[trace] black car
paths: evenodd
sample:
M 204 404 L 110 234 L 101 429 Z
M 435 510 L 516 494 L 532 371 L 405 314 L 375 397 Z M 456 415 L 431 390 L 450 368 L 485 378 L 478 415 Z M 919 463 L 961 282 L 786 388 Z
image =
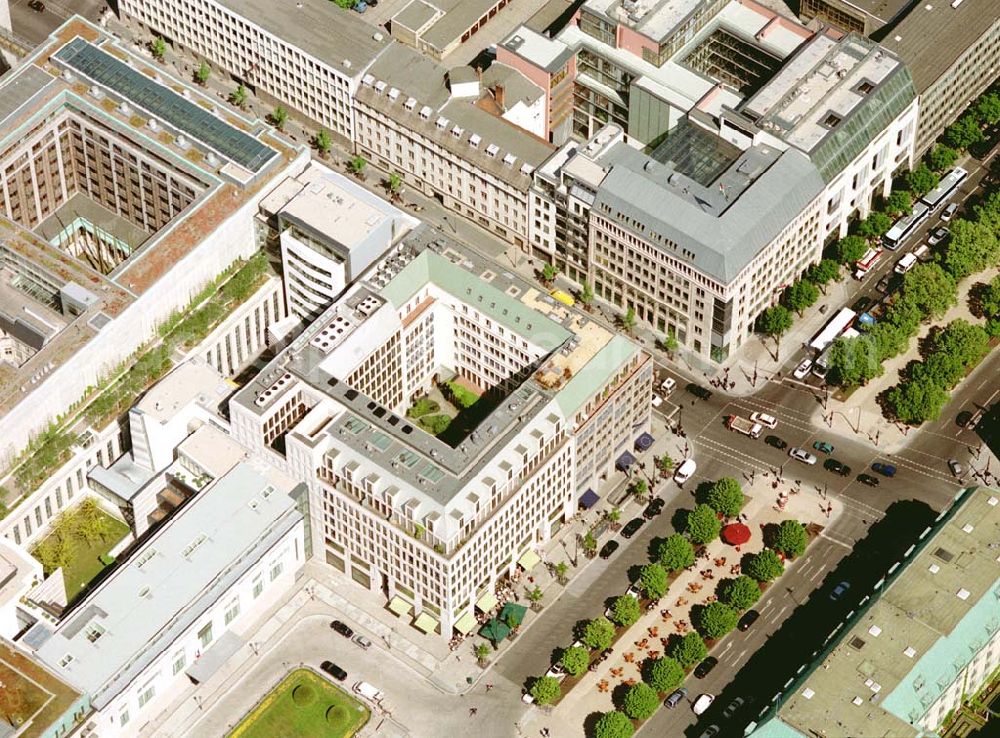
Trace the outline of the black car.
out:
M 643 518 L 635 518 L 628 522 L 624 527 L 621 534 L 625 539 L 630 538 L 641 528 L 644 523 Z
M 718 659 L 713 656 L 708 656 L 696 666 L 693 672 L 695 677 L 701 679 L 708 675 L 715 667 L 718 663 Z
M 788 444 L 784 440 L 777 436 L 773 435 L 769 435 L 764 439 L 766 444 L 775 448 L 779 450 L 783 450 L 787 448 Z
M 620 546 L 619 542 L 615 540 L 610 540 L 600 549 L 599 556 L 603 559 L 607 559 L 615 553 Z
M 867 311 L 869 307 L 871 307 L 873 301 L 869 297 L 863 296 L 854 301 L 856 302 L 851 307 L 852 310 L 859 314 Z
M 758 611 L 752 609 L 747 611 L 740 619 L 738 622 L 737 627 L 741 632 L 746 632 L 761 615 Z
M 871 487 L 875 487 L 879 486 L 880 482 L 878 478 L 868 474 L 863 473 L 857 477 L 857 481 L 861 482 L 861 483 Z
M 352 638 L 354 634 L 353 630 L 343 622 L 338 620 L 335 620 L 330 623 L 331 630 L 332 629 L 346 638 Z
M 657 516 L 662 512 L 665 502 L 662 498 L 656 498 L 650 502 L 643 512 L 643 517 L 649 520 Z
M 826 469 L 844 477 L 848 476 L 851 472 L 850 467 L 835 459 L 829 459 L 824 465 Z
M 323 661 L 320 666 L 321 670 L 325 672 L 339 681 L 344 681 L 347 677 L 347 672 L 331 661 Z
M 687 391 L 696 397 L 703 400 L 709 400 L 712 396 L 712 392 L 709 390 L 694 383 L 689 383 L 686 387 Z
M 44 3 L 39 0 L 31 0 L 28 4 L 30 9 L 36 12 L 44 12 L 45 8 Z

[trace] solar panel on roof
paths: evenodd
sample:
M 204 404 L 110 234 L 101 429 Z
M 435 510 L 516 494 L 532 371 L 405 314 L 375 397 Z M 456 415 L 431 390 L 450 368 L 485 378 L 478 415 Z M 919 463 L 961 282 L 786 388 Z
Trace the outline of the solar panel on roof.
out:
M 199 141 L 220 155 L 253 172 L 258 172 L 278 153 L 253 137 L 221 120 L 197 104 L 186 99 L 82 39 L 77 37 L 55 53 L 55 58 L 81 75 L 116 93 L 153 117 Z

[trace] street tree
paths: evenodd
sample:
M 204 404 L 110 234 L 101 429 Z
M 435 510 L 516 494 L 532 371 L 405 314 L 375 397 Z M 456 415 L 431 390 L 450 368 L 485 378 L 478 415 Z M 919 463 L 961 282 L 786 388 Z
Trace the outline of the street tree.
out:
M 677 661 L 684 669 L 688 669 L 704 659 L 707 654 L 707 648 L 701 635 L 696 631 L 691 631 L 681 638 L 674 641 L 669 648 L 669 655 Z
M 543 590 L 537 584 L 535 587 L 526 591 L 526 596 L 530 603 L 533 609 L 541 609 L 540 604 L 544 596 Z
M 589 282 L 585 282 L 582 286 L 579 295 L 579 300 L 583 305 L 585 310 L 589 312 L 592 310 L 595 297 L 593 289 Z
M 656 559 L 664 569 L 671 572 L 681 570 L 693 565 L 696 559 L 694 549 L 690 541 L 683 534 L 675 533 L 659 543 L 656 550 Z
M 166 52 L 166 43 L 162 37 L 155 37 L 150 45 L 150 50 L 154 58 L 158 61 L 162 62 Z
M 561 688 L 559 680 L 554 677 L 544 676 L 536 678 L 530 689 L 530 693 L 534 699 L 536 704 L 540 706 L 548 705 L 558 700 L 561 695 Z
M 856 337 L 838 337 L 831 346 L 828 361 L 827 383 L 843 387 L 855 387 L 864 384 L 883 373 L 883 365 L 876 341 L 867 334 Z
M 211 69 L 205 61 L 202 61 L 195 73 L 195 79 L 199 85 L 205 86 L 207 83 L 211 75 Z
M 594 738 L 632 738 L 635 730 L 631 720 L 622 712 L 616 710 L 605 713 L 596 721 L 594 731 Z
M 991 280 L 979 293 L 979 306 L 982 314 L 988 317 L 992 317 L 1000 315 L 1000 274 Z
M 674 331 L 671 327 L 661 341 L 661 348 L 667 353 L 670 358 L 673 358 L 675 353 L 679 347 L 679 342 Z
M 808 541 L 808 537 L 805 527 L 797 520 L 783 520 L 778 527 L 773 544 L 773 548 L 781 552 L 789 559 L 793 559 L 801 555 L 805 550 Z
M 657 465 L 660 470 L 662 476 L 666 476 L 670 474 L 674 467 L 674 462 L 670 454 L 665 452 L 661 456 L 657 458 Z M 1000 300 L 1000 287 L 998 287 L 997 292 L 998 296 L 998 300 Z
M 818 287 L 825 293 L 825 286 L 829 283 L 838 279 L 840 275 L 840 266 L 835 260 L 824 258 L 819 262 L 809 267 L 806 273 L 806 278 Z
M 574 646 L 565 650 L 561 656 L 560 663 L 568 674 L 575 677 L 579 676 L 585 672 L 589 664 L 589 653 L 587 649 L 579 646 Z
M 612 530 L 617 530 L 620 526 L 620 522 L 622 515 L 621 509 L 616 506 L 606 512 L 605 517 L 609 523 Z
M 560 585 L 565 585 L 567 581 L 567 576 L 569 568 L 568 563 L 561 561 L 553 565 L 552 570 Z
M 872 211 L 866 219 L 859 224 L 857 230 L 858 235 L 866 239 L 871 242 L 879 239 L 892 227 L 892 219 L 887 215 L 879 211 Z
M 362 178 L 368 161 L 363 157 L 359 155 L 356 155 L 348 161 L 347 166 L 348 170 L 357 177 Z
M 650 686 L 644 682 L 638 682 L 627 689 L 622 702 L 622 711 L 629 717 L 633 719 L 644 720 L 652 716 L 659 706 L 659 700 L 657 692 Z
M 706 544 L 716 539 L 719 535 L 722 525 L 715 510 L 705 504 L 699 504 L 687 515 L 686 530 L 688 536 L 693 543 L 700 545 Z
M 1000 121 L 1000 94 L 991 91 L 980 96 L 973 106 L 973 111 L 981 125 L 992 126 Z
M 985 139 L 976 116 L 971 113 L 967 113 L 946 128 L 943 135 L 944 141 L 950 146 L 959 150 L 963 150 Z
M 281 105 L 277 105 L 271 113 L 271 119 L 274 125 L 279 131 L 282 130 L 288 119 L 288 111 Z
M 805 309 L 814 304 L 819 299 L 819 290 L 812 282 L 805 279 L 802 279 L 795 282 L 786 289 L 784 295 L 784 301 L 787 306 L 798 313 L 800 317 Z
M 707 504 L 717 512 L 728 518 L 735 517 L 743 507 L 744 497 L 742 489 L 738 481 L 731 477 L 722 477 L 712 484 L 707 493 L 705 500 Z
M 634 308 L 629 307 L 626 311 L 620 318 L 622 327 L 627 333 L 631 334 L 635 329 L 637 321 L 636 314 Z
M 316 134 L 314 138 L 314 144 L 321 157 L 325 159 L 330 151 L 332 144 L 330 133 L 324 129 L 320 129 Z
M 637 478 L 632 484 L 630 488 L 631 492 L 640 502 L 644 501 L 645 497 L 650 489 L 645 479 Z
M 971 221 L 964 219 L 957 219 L 952 222 L 948 241 L 940 260 L 945 270 L 957 280 L 983 270 L 996 263 L 1000 247 L 996 232 L 989 222 L 994 219 L 990 218 L 984 221 Z
M 491 647 L 485 643 L 478 643 L 474 648 L 474 654 L 480 666 L 484 666 L 488 663 L 488 659 L 491 653 Z
M 229 100 L 233 105 L 242 110 L 246 107 L 248 99 L 248 94 L 244 85 L 241 82 L 234 91 L 230 95 Z
M 558 270 L 556 266 L 547 262 L 543 266 L 541 272 L 542 282 L 548 285 L 552 285 L 558 274 Z
M 857 235 L 848 235 L 838 241 L 834 248 L 834 251 L 837 261 L 843 264 L 854 262 L 862 258 L 868 249 L 868 245 L 864 237 Z
M 615 631 L 614 626 L 607 618 L 602 616 L 591 620 L 585 626 L 580 640 L 592 650 L 602 651 L 610 646 L 614 636 Z
M 677 660 L 669 656 L 665 656 L 644 664 L 644 680 L 655 690 L 660 693 L 669 693 L 681 685 L 685 675 L 683 669 Z
M 775 551 L 769 548 L 766 548 L 752 556 L 746 567 L 746 573 L 751 577 L 759 582 L 769 582 L 775 579 L 783 573 L 784 569 L 784 565 L 780 558 Z
M 581 545 L 583 548 L 585 553 L 588 557 L 592 557 L 597 552 L 597 541 L 592 532 L 588 530 L 581 539 Z
M 392 196 L 398 195 L 403 185 L 403 178 L 397 173 L 394 172 L 389 174 L 385 182 L 385 185 L 388 193 Z
M 628 594 L 624 594 L 617 597 L 613 602 L 611 609 L 611 620 L 618 625 L 622 627 L 628 627 L 634 624 L 638 620 L 641 615 L 640 607 L 637 599 Z
M 901 291 L 901 295 L 920 309 L 925 316 L 937 318 L 943 315 L 946 311 L 957 303 L 957 289 L 955 281 L 938 263 L 922 263 L 917 265 L 904 275 Z
M 667 572 L 661 564 L 655 562 L 642 566 L 639 579 L 640 587 L 647 597 L 653 600 L 658 600 L 666 593 L 668 586 Z
M 723 580 L 718 587 L 718 599 L 736 610 L 742 612 L 753 606 L 761 596 L 761 592 L 758 582 L 746 575 L 741 574 L 735 578 Z
M 904 381 L 889 390 L 886 397 L 888 406 L 896 417 L 902 422 L 909 425 L 917 425 L 928 420 L 935 420 L 939 417 L 941 410 L 949 398 L 948 392 L 934 382 L 925 379 L 918 381 Z
M 776 348 L 775 353 L 775 359 L 780 351 L 780 337 L 792 327 L 792 317 L 790 311 L 784 306 L 779 304 L 770 307 L 763 311 L 758 319 L 757 324 L 758 331 L 774 339 Z
M 893 190 L 885 201 L 885 209 L 888 214 L 892 216 L 898 216 L 907 215 L 911 213 L 913 206 L 914 198 L 912 193 L 907 190 Z
M 926 156 L 926 161 L 929 167 L 934 171 L 940 173 L 952 167 L 959 157 L 959 152 L 955 149 L 942 143 L 938 143 Z
M 920 163 L 910 172 L 905 175 L 907 185 L 915 198 L 922 197 L 939 185 L 940 177 L 924 164 Z
M 736 609 L 720 601 L 716 601 L 708 604 L 699 611 L 695 625 L 704 638 L 711 640 L 717 640 L 733 630 L 737 624 L 739 615 Z

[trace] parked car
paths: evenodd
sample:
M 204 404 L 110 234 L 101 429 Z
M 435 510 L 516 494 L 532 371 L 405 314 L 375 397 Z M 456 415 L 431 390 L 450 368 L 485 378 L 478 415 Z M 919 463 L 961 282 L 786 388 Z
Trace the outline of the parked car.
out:
M 333 620 L 330 624 L 331 629 L 332 629 L 343 636 L 350 639 L 354 634 L 353 630 L 343 622 L 338 620 Z
M 654 498 L 647 506 L 643 512 L 643 517 L 649 520 L 657 516 L 662 512 L 665 502 L 662 498 Z
M 867 311 L 872 306 L 873 300 L 866 296 L 861 296 L 851 305 L 851 310 L 859 314 Z
M 662 381 L 660 385 L 660 391 L 666 396 L 670 394 L 674 390 L 676 386 L 676 380 L 671 377 L 665 377 Z
M 815 456 L 801 448 L 795 447 L 789 451 L 789 456 L 802 462 L 808 465 L 814 465 L 818 462 Z
M 803 379 L 808 375 L 813 363 L 812 359 L 806 358 L 798 364 L 793 372 L 793 376 L 797 379 Z
M 352 640 L 354 643 L 364 650 L 367 650 L 371 647 L 372 643 L 369 639 L 362 635 L 359 634 L 354 636 Z
M 321 662 L 320 669 L 339 681 L 344 681 L 348 675 L 346 671 L 334 663 L 328 660 Z
M 44 3 L 39 0 L 29 0 L 28 7 L 32 10 L 39 13 L 44 12 L 45 8 Z
M 668 696 L 663 704 L 668 708 L 674 708 L 687 696 L 688 690 L 684 687 L 677 689 Z
M 652 396 L 651 402 L 653 409 L 661 407 L 663 403 L 663 399 L 658 395 L 654 393 Z
M 629 596 L 639 600 L 641 592 L 638 584 L 632 584 L 625 593 Z
M 847 593 L 850 588 L 850 583 L 847 581 L 841 581 L 830 594 L 830 601 L 837 601 L 843 597 Z
M 706 676 L 715 668 L 718 663 L 718 658 L 713 656 L 709 656 L 704 659 L 694 668 L 693 673 L 695 677 L 700 679 Z
M 714 702 L 715 696 L 711 694 L 701 694 L 694 703 L 692 709 L 695 715 L 702 715 L 711 705 Z
M 369 683 L 363 681 L 359 681 L 352 688 L 355 693 L 373 702 L 378 702 L 382 700 L 385 694 Z
M 775 428 L 778 422 L 776 418 L 767 414 L 759 412 L 753 412 L 750 416 L 750 420 L 755 423 L 759 423 L 761 425 L 771 429 Z
M 876 288 L 879 292 L 886 293 L 890 292 L 890 283 L 892 278 L 892 274 L 886 274 L 876 283 Z
M 948 466 L 952 474 L 956 477 L 960 477 L 964 473 L 964 468 L 962 464 L 955 459 L 949 459 Z
M 674 474 L 674 479 L 678 484 L 682 484 L 691 478 L 695 472 L 697 468 L 696 462 L 692 459 L 685 459 L 677 468 Z
M 944 208 L 941 215 L 941 220 L 944 222 L 949 222 L 953 218 L 959 207 L 958 203 L 951 203 Z
M 879 487 L 880 481 L 877 477 L 864 473 L 858 475 L 857 480 L 863 484 L 872 487 Z
M 721 727 L 717 725 L 713 724 L 707 727 L 700 735 L 699 738 L 714 738 L 721 733 Z
M 534 698 L 531 693 L 526 691 L 522 696 L 521 701 L 526 704 L 534 704 Z
M 723 717 L 730 720 L 736 713 L 746 702 L 745 698 L 741 697 L 737 697 L 731 701 L 723 711 Z
M 768 435 L 770 436 L 765 437 L 765 443 L 779 450 L 782 450 L 786 449 L 788 444 L 784 440 L 777 436 L 773 435 Z
M 638 517 L 629 521 L 623 528 L 621 533 L 622 537 L 629 539 L 641 528 L 644 522 L 644 518 Z
M 835 459 L 829 459 L 824 465 L 826 469 L 843 477 L 848 476 L 851 472 L 850 467 Z
M 709 400 L 712 396 L 712 392 L 709 390 L 694 383 L 689 383 L 686 387 L 687 391 L 696 397 L 703 400 Z
M 742 632 L 744 632 L 748 630 L 760 616 L 760 614 L 757 610 L 751 609 L 745 612 L 738 622 L 737 628 Z
M 876 462 L 871 465 L 871 469 L 877 473 L 890 478 L 894 476 L 897 470 L 895 466 L 881 462 Z
M 932 231 L 928 239 L 928 244 L 931 246 L 935 246 L 946 238 L 950 232 L 948 228 L 944 227 L 939 227 Z
M 608 559 L 617 551 L 620 546 L 619 542 L 616 540 L 610 540 L 599 550 L 599 555 L 601 559 Z
M 834 450 L 834 446 L 824 441 L 816 441 L 813 445 L 813 449 L 817 450 L 823 453 L 832 454 Z

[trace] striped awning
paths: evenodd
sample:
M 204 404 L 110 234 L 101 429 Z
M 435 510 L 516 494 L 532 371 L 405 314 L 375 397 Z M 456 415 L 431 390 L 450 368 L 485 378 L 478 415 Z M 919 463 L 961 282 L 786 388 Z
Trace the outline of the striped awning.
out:
M 476 606 L 485 613 L 489 612 L 498 604 L 498 600 L 494 594 L 488 591 L 477 601 Z
M 537 553 L 529 549 L 529 550 L 522 555 L 518 560 L 518 565 L 522 567 L 525 571 L 529 571 L 535 567 L 541 560 Z
M 467 635 L 477 624 L 475 616 L 471 613 L 467 613 L 459 618 L 454 625 L 454 629 L 463 635 Z
M 398 596 L 394 596 L 389 605 L 389 609 L 398 616 L 402 617 L 406 615 L 411 611 L 412 607 L 410 604 Z
M 438 626 L 438 621 L 426 612 L 422 612 L 416 619 L 413 624 L 418 628 L 428 634 L 434 632 Z

